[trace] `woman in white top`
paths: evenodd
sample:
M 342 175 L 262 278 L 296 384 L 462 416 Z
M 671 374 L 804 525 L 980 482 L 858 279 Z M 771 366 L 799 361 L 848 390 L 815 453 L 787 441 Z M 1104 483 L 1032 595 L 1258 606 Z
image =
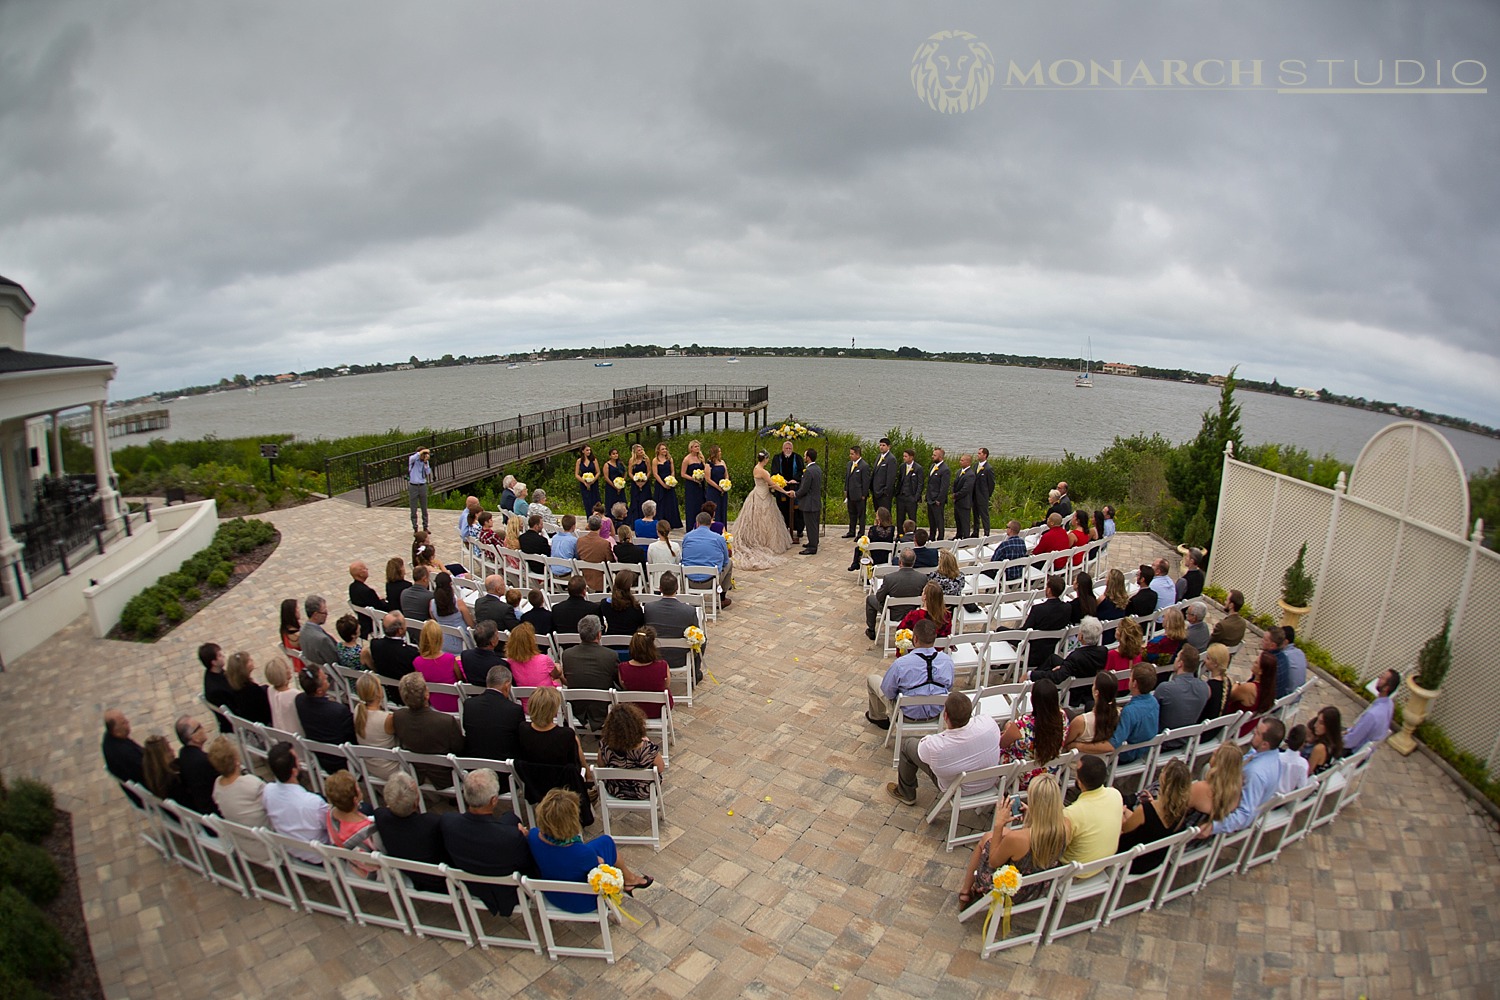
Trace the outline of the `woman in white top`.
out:
M 658 520 L 657 525 L 658 539 L 650 544 L 647 551 L 647 558 L 648 564 L 655 564 L 662 563 L 672 565 L 680 563 L 680 551 L 675 548 L 670 540 L 671 528 L 670 524 L 664 520 Z
M 1116 700 L 1118 686 L 1113 674 L 1102 670 L 1096 674 L 1093 685 L 1094 708 L 1090 711 L 1076 716 L 1069 724 L 1065 734 L 1064 751 L 1076 744 L 1100 742 L 1111 738 L 1117 726 L 1120 712 Z
M 209 762 L 220 775 L 213 784 L 212 797 L 219 814 L 226 820 L 251 828 L 271 826 L 262 801 L 263 781 L 255 775 L 242 773 L 241 760 L 235 741 L 231 737 L 219 736 L 211 742 L 205 751 Z M 252 861 L 269 862 L 269 852 L 256 844 L 238 845 Z
M 355 710 L 354 717 L 357 740 L 360 745 L 392 749 L 398 746 L 394 731 L 394 715 L 384 707 L 384 688 L 375 675 L 367 672 L 361 675 L 356 684 L 356 693 L 361 703 Z M 387 780 L 399 769 L 395 761 L 366 761 L 372 775 L 379 780 Z
M 292 671 L 286 660 L 277 655 L 269 661 L 264 670 L 264 674 L 271 687 L 268 696 L 271 712 L 271 726 L 277 730 L 303 735 L 299 716 L 296 709 L 296 698 L 299 692 L 291 686 Z

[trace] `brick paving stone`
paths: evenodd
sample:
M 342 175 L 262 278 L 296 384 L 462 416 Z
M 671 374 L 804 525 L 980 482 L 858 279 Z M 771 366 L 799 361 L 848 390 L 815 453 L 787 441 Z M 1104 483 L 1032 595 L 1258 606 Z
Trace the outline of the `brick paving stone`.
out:
M 892 770 L 881 732 L 863 722 L 864 676 L 888 663 L 862 636 L 862 597 L 841 542 L 763 573 L 738 573 L 734 606 L 710 627 L 709 675 L 692 709 L 683 709 L 666 786 L 669 815 L 662 851 L 626 846 L 624 856 L 659 879 L 649 899 L 663 926 L 614 932 L 621 958 L 614 966 L 411 937 L 245 899 L 163 862 L 138 838 L 142 826 L 99 761 L 100 714 L 118 706 L 131 717 L 136 737 L 169 732 L 178 714 L 202 715 L 196 645 L 204 640 L 251 652 L 262 665 L 276 650 L 279 601 L 318 591 L 342 609 L 351 559 L 377 567 L 410 547 L 404 512 L 327 501 L 267 515 L 283 533 L 283 545 L 253 576 L 155 645 L 95 640 L 81 619 L 0 674 L 0 698 L 13 707 L 0 734 L 0 766 L 7 776 L 34 775 L 54 786 L 61 806 L 73 812 L 81 889 L 102 983 L 108 997 L 575 997 L 598 986 L 630 998 L 1005 996 L 1112 1000 L 1117 997 L 1488 997 L 1500 979 L 1500 832 L 1430 762 L 1379 751 L 1362 799 L 1335 822 L 1244 877 L 1229 877 L 1158 912 L 1123 918 L 1101 932 L 979 960 L 979 923 L 957 924 L 955 897 L 968 851 L 944 852 L 939 829 L 884 795 Z M 1171 550 L 1150 535 L 1118 535 L 1110 559 L 1125 570 Z M 1351 720 L 1360 705 L 1326 686 L 1314 692 L 1302 715 L 1331 702 Z M 934 790 L 924 783 L 918 801 L 930 806 Z

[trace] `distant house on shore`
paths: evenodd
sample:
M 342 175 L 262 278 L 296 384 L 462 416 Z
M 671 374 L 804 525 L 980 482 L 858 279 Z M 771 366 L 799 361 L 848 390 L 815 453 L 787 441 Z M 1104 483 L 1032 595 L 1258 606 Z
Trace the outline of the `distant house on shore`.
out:
M 1124 376 L 1138 376 L 1139 372 L 1138 367 L 1131 364 L 1115 362 L 1104 362 L 1098 369 L 1101 373 Z
M 1225 384 L 1227 380 L 1227 376 L 1223 375 L 1214 375 L 1209 377 L 1208 381 L 1208 385 L 1217 387 Z
M 293 372 L 275 375 L 274 381 L 277 383 L 283 383 L 295 381 L 297 380 L 297 374 Z
M 1316 399 L 1320 398 L 1320 392 L 1318 389 L 1303 387 L 1294 388 L 1293 395 L 1298 398 L 1307 398 Z

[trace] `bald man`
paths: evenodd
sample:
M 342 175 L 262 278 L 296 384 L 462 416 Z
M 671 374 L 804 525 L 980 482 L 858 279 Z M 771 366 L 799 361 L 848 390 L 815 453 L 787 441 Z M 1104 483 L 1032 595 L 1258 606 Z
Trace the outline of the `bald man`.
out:
M 105 712 L 103 717 L 104 733 L 101 750 L 109 773 L 122 783 L 122 789 L 136 808 L 143 808 L 139 798 L 123 786 L 127 780 L 144 785 L 143 768 L 143 752 L 141 746 L 131 738 L 131 727 L 128 718 L 119 709 L 112 709 Z
M 513 607 L 505 600 L 506 588 L 504 578 L 498 575 L 486 576 L 484 583 L 485 593 L 476 600 L 473 609 L 475 621 L 489 620 L 495 623 L 498 630 L 507 633 L 519 623 Z
M 482 509 L 481 501 L 475 496 L 467 496 L 465 507 L 460 514 L 457 526 L 458 532 L 462 545 L 471 544 L 478 534 L 477 515 Z M 469 522 L 469 517 L 471 513 L 476 516 L 476 523 L 471 526 Z
M 391 611 L 390 605 L 367 583 L 369 572 L 367 565 L 362 561 L 356 560 L 349 565 L 348 570 L 351 580 L 348 590 L 348 597 L 351 605 L 358 608 L 371 608 L 383 612 Z M 373 630 L 373 619 L 360 614 L 359 619 L 360 637 L 368 639 Z

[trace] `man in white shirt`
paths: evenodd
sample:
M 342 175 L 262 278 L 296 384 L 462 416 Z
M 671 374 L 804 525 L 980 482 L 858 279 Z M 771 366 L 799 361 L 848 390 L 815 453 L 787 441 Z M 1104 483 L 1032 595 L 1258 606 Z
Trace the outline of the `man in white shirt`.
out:
M 909 737 L 903 740 L 899 759 L 898 781 L 886 784 L 888 793 L 905 804 L 915 805 L 919 770 L 924 771 L 934 780 L 941 794 L 960 773 L 998 765 L 1000 756 L 1000 729 L 993 718 L 975 711 L 971 699 L 961 692 L 950 692 L 944 706 L 941 731 L 923 738 Z M 991 780 L 965 783 L 964 792 L 979 792 L 995 783 Z
M 1299 724 L 1295 726 L 1288 732 L 1284 743 L 1278 752 L 1281 772 L 1276 791 L 1276 795 L 1283 795 L 1296 790 L 1309 781 L 1307 760 L 1302 757 L 1300 752 L 1307 739 L 1307 726 Z
M 272 830 L 301 840 L 328 843 L 326 824 L 329 806 L 325 800 L 303 788 L 297 781 L 299 763 L 290 742 L 281 742 L 270 748 L 266 761 L 277 782 L 265 786 L 261 796 Z M 315 851 L 291 849 L 289 853 L 302 860 L 321 865 L 321 858 Z

